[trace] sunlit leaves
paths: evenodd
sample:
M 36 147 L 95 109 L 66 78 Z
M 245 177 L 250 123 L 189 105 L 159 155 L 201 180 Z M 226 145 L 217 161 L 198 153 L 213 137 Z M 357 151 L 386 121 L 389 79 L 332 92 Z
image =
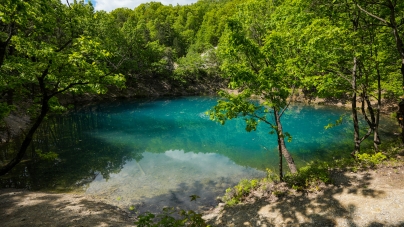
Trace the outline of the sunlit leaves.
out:
M 115 55 L 105 48 L 104 41 L 98 38 L 92 23 L 94 22 L 94 10 L 91 4 L 86 4 L 82 0 L 68 6 L 56 1 L 38 1 L 26 6 L 25 1 L 21 1 L 22 7 L 29 7 L 29 12 L 23 10 L 19 12 L 18 16 L 26 21 L 19 23 L 10 42 L 13 48 L 12 54 L 8 55 L 0 70 L 1 82 L 3 89 L 13 89 L 16 94 L 26 94 L 32 91 L 25 91 L 25 84 L 36 84 L 47 99 L 61 92 L 88 92 L 105 93 L 107 85 L 115 84 L 122 87 L 125 80 L 123 75 L 110 73 L 109 59 Z M 1 12 L 14 12 L 16 5 L 1 5 Z M 50 101 L 50 107 L 55 110 L 61 109 L 57 101 Z M 6 20 L 16 20 L 8 23 L 13 23 L 17 21 L 16 16 L 2 19 L 2 23 L 8 22 Z M 40 101 L 35 97 L 34 102 Z

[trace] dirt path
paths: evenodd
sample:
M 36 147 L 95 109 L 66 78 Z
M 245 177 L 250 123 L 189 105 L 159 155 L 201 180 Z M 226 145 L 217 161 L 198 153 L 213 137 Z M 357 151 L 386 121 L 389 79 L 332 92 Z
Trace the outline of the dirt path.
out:
M 133 226 L 134 219 L 129 216 L 126 212 L 116 207 L 82 194 L 55 194 L 39 192 L 31 192 L 22 190 L 10 189 L 2 189 L 0 192 L 0 226 L 49 226 L 129 226 Z
M 275 199 L 271 198 L 260 198 L 256 202 L 238 205 L 230 208 L 218 208 L 212 213 L 204 216 L 212 224 L 219 226 L 316 226 L 322 227 L 329 226 L 347 226 L 351 227 L 362 226 L 370 227 L 383 226 L 404 226 L 404 168 L 402 167 L 388 168 L 384 167 L 376 171 L 371 171 L 359 173 L 336 173 L 334 177 L 336 186 L 327 186 L 322 192 L 305 194 L 301 193 L 291 192 L 287 195 Z
M 269 198 L 261 197 L 253 203 L 242 204 L 229 208 L 219 207 L 204 216 L 214 226 L 317 226 L 321 227 L 330 226 L 368 227 L 385 226 L 404 226 L 404 166 L 398 167 L 384 167 L 375 171 L 370 171 L 358 173 L 334 173 L 335 186 L 326 186 L 322 192 L 305 194 L 292 191 L 281 197 L 270 196 Z M 135 219 L 130 212 L 109 204 L 97 198 L 81 194 L 57 194 L 10 189 L 1 189 L 0 194 L 0 226 L 133 226 Z

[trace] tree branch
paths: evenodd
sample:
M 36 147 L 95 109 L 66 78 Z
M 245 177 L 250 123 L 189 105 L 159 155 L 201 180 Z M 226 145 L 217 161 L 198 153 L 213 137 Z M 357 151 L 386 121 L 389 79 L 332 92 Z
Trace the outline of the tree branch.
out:
M 291 98 L 286 106 L 279 115 L 279 118 L 281 118 L 286 109 L 288 109 L 289 106 L 292 100 Z M 292 98 L 295 91 L 295 85 L 294 83 L 292 93 Z
M 372 128 L 369 128 L 366 134 L 360 139 L 360 143 L 361 143 L 370 136 L 371 132 L 372 132 Z
M 369 12 L 364 9 L 358 4 L 355 5 L 362 11 L 368 15 L 384 23 L 388 26 L 390 27 L 391 25 L 390 23 L 382 18 L 379 17 Z
M 255 113 L 253 114 L 247 114 L 247 116 L 253 117 L 258 119 L 268 124 L 272 127 L 274 127 L 272 123 L 268 121 L 263 117 L 261 117 L 255 114 Z
M 330 69 L 327 69 L 324 71 L 328 72 L 335 73 L 339 76 L 346 80 L 348 83 L 352 84 L 352 81 L 345 75 L 341 73 Z
M 75 86 L 80 85 L 86 85 L 90 83 L 88 82 L 79 82 L 77 83 L 72 83 L 68 85 L 68 86 L 63 89 L 53 93 L 51 96 L 52 97 L 58 94 L 62 93 Z
M 71 39 L 67 42 L 61 47 L 57 50 L 55 51 L 56 53 L 61 51 L 69 45 L 72 41 L 72 39 Z

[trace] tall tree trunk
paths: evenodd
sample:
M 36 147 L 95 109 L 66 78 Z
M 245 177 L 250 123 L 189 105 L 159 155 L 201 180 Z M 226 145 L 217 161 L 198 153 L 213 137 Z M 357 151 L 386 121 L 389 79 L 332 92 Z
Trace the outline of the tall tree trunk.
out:
M 23 158 L 31 142 L 36 131 L 42 122 L 49 110 L 48 98 L 43 98 L 42 101 L 41 105 L 42 105 L 40 114 L 39 115 L 36 119 L 33 125 L 30 129 L 28 133 L 26 134 L 21 146 L 16 156 L 6 165 L 0 169 L 0 176 L 4 175 L 18 164 Z
M 280 117 L 278 110 L 275 109 L 277 108 L 273 108 L 274 112 L 274 116 L 277 128 L 277 136 L 278 146 L 279 152 L 281 152 L 287 163 L 289 168 L 292 173 L 297 173 L 297 169 L 293 159 L 286 147 L 284 140 L 283 130 L 281 122 Z M 281 177 L 282 176 L 282 172 L 280 172 Z
M 399 31 L 399 26 L 396 21 L 397 17 L 396 16 L 396 9 L 397 3 L 396 1 L 386 0 L 382 4 L 375 2 L 368 4 L 377 4 L 385 6 L 389 9 L 390 13 L 388 20 L 373 14 L 360 6 L 358 3 L 355 3 L 358 8 L 369 16 L 373 17 L 381 22 L 386 26 L 392 29 L 392 32 L 395 39 L 396 48 L 399 53 L 401 61 L 401 65 L 402 87 L 404 91 L 404 46 L 402 38 Z M 402 128 L 401 137 L 403 144 L 404 142 L 404 100 L 403 98 L 399 105 L 399 110 L 397 114 L 397 118 L 401 128 Z
M 45 78 L 48 74 L 49 73 L 50 63 L 45 70 L 42 73 L 41 77 L 37 78 L 39 86 L 41 90 L 42 95 L 41 102 L 41 110 L 39 115 L 36 119 L 34 123 L 26 135 L 18 152 L 16 156 L 6 165 L 0 169 L 0 176 L 4 175 L 19 163 L 23 158 L 31 142 L 36 131 L 37 130 L 47 114 L 49 110 L 49 102 L 50 98 L 55 94 L 48 96 L 47 90 L 45 86 Z
M 396 17 L 395 6 L 391 0 L 389 0 L 388 2 L 387 0 L 388 7 L 390 10 L 390 15 L 389 22 L 391 22 L 387 25 L 392 29 L 396 44 L 397 51 L 399 52 L 401 59 L 401 66 L 402 84 L 402 88 L 404 91 L 404 46 L 402 38 L 400 35 L 396 21 Z M 404 127 L 402 127 L 401 137 L 402 139 L 403 144 L 404 142 Z M 400 125 L 403 125 L 402 119 L 400 122 L 399 120 Z
M 398 105 L 399 107 L 399 109 L 397 113 L 397 119 L 399 123 L 400 128 L 402 129 L 401 138 L 401 139 L 404 144 L 404 99 L 402 99 Z
M 375 131 L 376 123 L 375 111 L 374 110 L 370 101 L 367 90 L 369 86 L 368 77 L 367 73 L 366 75 L 365 73 L 365 84 L 363 84 L 363 90 L 361 96 L 361 106 L 362 114 L 369 127 L 368 132 L 360 139 L 360 143 L 361 143 L 371 135 L 371 133 Z M 367 107 L 367 111 L 368 111 L 370 115 L 370 120 L 369 118 L 365 108 L 365 103 Z
M 389 0 L 390 4 L 390 23 L 387 25 L 392 29 L 396 44 L 397 51 L 399 52 L 401 59 L 401 69 L 403 89 L 404 89 L 404 47 L 402 39 L 398 30 L 398 26 L 396 22 L 396 18 L 394 5 Z
M 378 62 L 376 66 L 377 68 L 377 87 L 378 91 L 377 106 L 376 114 L 375 118 L 374 133 L 373 143 L 375 151 L 379 151 L 378 146 L 379 145 L 381 144 L 381 140 L 379 134 L 380 113 L 381 107 L 381 78 L 378 64 Z
M 0 42 L 0 67 L 2 66 L 5 58 L 6 53 L 6 49 L 8 45 L 8 42 Z
M 279 178 L 282 183 L 283 181 L 283 162 L 282 149 L 279 142 L 279 136 L 278 138 L 278 147 L 279 163 Z
M 353 91 L 352 98 L 352 114 L 354 130 L 354 149 L 352 153 L 351 154 L 355 159 L 356 155 L 360 150 L 360 141 L 359 126 L 356 101 L 357 103 L 357 86 L 356 82 L 357 76 L 357 59 L 355 56 L 353 62 L 354 64 L 352 72 L 352 93 Z

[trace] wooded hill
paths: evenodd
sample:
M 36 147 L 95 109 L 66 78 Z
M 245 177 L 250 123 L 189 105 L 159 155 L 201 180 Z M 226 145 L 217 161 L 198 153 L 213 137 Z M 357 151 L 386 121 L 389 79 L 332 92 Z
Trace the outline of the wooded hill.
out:
M 397 0 L 288 0 L 284 1 L 250 0 L 201 0 L 194 4 L 182 6 L 167 6 L 154 2 L 143 4 L 134 9 L 121 8 L 111 12 L 95 11 L 92 5 L 79 1 L 69 4 L 63 4 L 57 0 L 3 0 L 0 6 L 0 90 L 1 94 L 0 115 L 2 119 L 17 108 L 32 116 L 33 124 L 29 130 L 17 156 L 0 171 L 0 176 L 20 161 L 36 130 L 48 113 L 66 109 L 59 104 L 58 97 L 64 93 L 74 94 L 87 93 L 103 94 L 107 92 L 108 88 L 127 96 L 142 96 L 168 94 L 198 94 L 215 91 L 219 88 L 228 87 L 239 91 L 239 95 L 221 94 L 227 101 L 220 102 L 211 112 L 211 118 L 223 123 L 229 119 L 241 116 L 246 117 L 247 130 L 254 130 L 259 121 L 269 123 L 277 134 L 281 153 L 286 154 L 281 144 L 286 135 L 282 132 L 280 120 L 288 99 L 298 89 L 306 90 L 319 97 L 347 97 L 351 98 L 355 145 L 353 154 L 359 151 L 361 142 L 373 133 L 375 149 L 380 142 L 378 133 L 379 115 L 383 98 L 398 100 L 403 93 L 404 81 L 404 48 L 403 44 L 404 2 Z M 360 113 L 368 124 L 367 134 L 361 136 L 358 121 Z M 253 94 L 263 100 L 262 105 L 256 105 L 248 101 Z M 272 121 L 265 115 L 256 114 L 263 109 L 276 118 Z M 403 123 L 404 115 L 397 118 Z

